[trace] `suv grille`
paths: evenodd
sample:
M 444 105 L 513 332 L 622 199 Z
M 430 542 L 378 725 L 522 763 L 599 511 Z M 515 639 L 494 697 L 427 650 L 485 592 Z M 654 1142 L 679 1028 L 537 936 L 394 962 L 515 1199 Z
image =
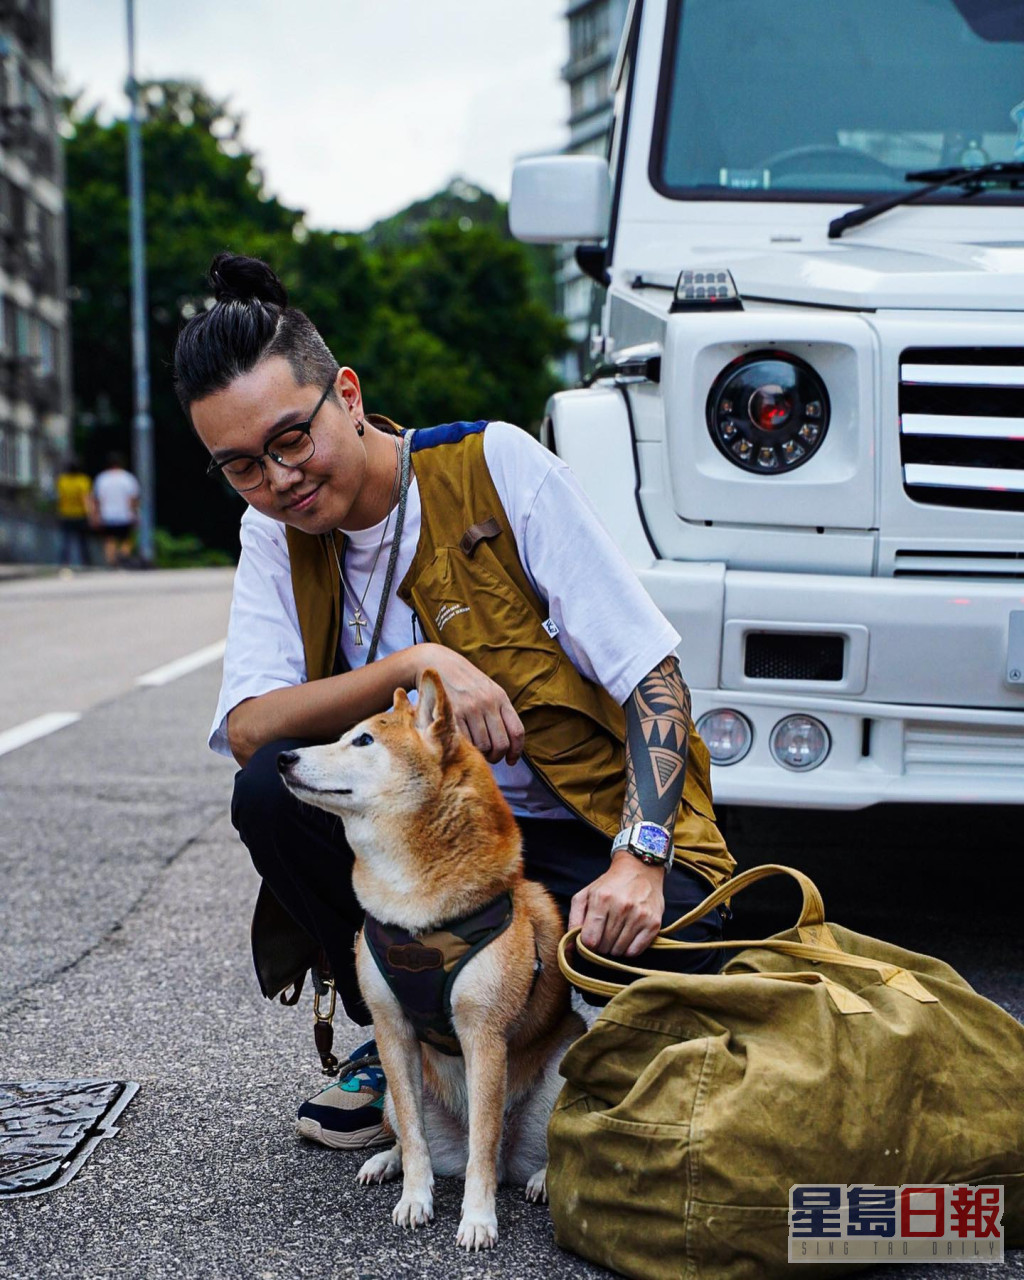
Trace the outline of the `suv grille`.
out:
M 1024 579 L 1024 551 L 967 551 L 959 549 L 947 550 L 915 548 L 895 551 L 893 577 L 945 577 L 987 579 Z
M 917 348 L 904 350 L 901 357 L 899 394 L 901 458 L 905 491 L 913 502 L 980 509 L 1024 511 L 1024 348 Z

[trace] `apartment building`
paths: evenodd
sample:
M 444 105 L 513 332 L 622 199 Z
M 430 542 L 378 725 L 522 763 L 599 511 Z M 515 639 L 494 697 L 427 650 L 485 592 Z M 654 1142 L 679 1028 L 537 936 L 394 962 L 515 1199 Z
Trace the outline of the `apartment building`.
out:
M 570 0 L 566 14 L 569 32 L 569 59 L 560 72 L 569 89 L 570 107 L 569 123 L 570 139 L 566 149 L 571 153 L 603 155 L 607 153 L 612 117 L 610 78 L 622 33 L 627 9 L 627 0 Z M 570 249 L 561 256 L 557 280 L 560 311 L 566 317 L 575 348 L 566 359 L 563 375 L 569 383 L 579 379 L 588 344 L 593 297 L 596 285 L 580 272 Z
M 53 559 L 55 544 L 54 521 L 48 509 L 55 477 L 70 444 L 70 382 L 62 162 L 52 59 L 52 17 L 50 0 L 0 0 L 0 562 Z

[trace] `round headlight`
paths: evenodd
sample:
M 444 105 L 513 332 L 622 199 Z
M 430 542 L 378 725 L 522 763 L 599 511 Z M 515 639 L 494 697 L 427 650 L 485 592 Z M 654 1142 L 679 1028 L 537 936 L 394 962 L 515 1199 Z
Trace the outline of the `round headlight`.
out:
M 770 741 L 770 750 L 773 757 L 780 765 L 793 770 L 805 771 L 820 765 L 828 755 L 831 743 L 827 728 L 815 718 L 804 715 L 793 715 L 785 718 L 775 726 Z
M 824 383 L 810 365 L 794 356 L 775 352 L 760 352 L 735 360 L 723 370 L 714 383 L 707 402 L 708 429 L 717 447 L 736 467 L 762 474 L 781 474 L 806 463 L 820 447 L 829 425 L 829 401 Z
M 730 765 L 743 759 L 750 750 L 753 736 L 751 724 L 742 714 L 730 709 L 709 711 L 700 717 L 695 726 L 708 749 L 712 762 L 718 765 Z

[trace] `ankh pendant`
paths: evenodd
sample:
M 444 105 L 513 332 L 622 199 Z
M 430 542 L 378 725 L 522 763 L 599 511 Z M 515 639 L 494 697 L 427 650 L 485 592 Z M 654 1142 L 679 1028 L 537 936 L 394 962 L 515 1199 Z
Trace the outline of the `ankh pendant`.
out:
M 355 630 L 355 635 L 354 642 L 356 646 L 362 646 L 363 642 L 361 628 L 369 626 L 368 620 L 361 612 L 358 605 L 354 611 L 353 620 L 347 624 Z

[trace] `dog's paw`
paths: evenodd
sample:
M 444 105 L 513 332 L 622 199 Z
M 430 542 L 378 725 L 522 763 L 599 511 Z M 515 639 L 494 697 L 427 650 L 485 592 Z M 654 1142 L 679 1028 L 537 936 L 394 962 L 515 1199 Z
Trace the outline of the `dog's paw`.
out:
M 493 1212 L 486 1214 L 466 1212 L 463 1216 L 458 1229 L 457 1244 L 469 1251 L 493 1248 L 496 1244 L 498 1239 L 497 1219 Z
M 546 1165 L 532 1175 L 526 1185 L 525 1192 L 526 1199 L 533 1203 L 547 1203 L 548 1198 L 546 1184 L 546 1177 L 547 1167 Z
M 363 1185 L 379 1184 L 393 1180 L 400 1175 L 402 1169 L 401 1148 L 396 1146 L 387 1151 L 378 1153 L 366 1161 L 360 1169 L 356 1179 L 358 1184 Z
M 409 1229 L 416 1229 L 429 1223 L 433 1217 L 432 1194 L 428 1191 L 420 1195 L 408 1192 L 404 1194 L 394 1209 L 392 1215 L 393 1222 L 398 1226 Z

